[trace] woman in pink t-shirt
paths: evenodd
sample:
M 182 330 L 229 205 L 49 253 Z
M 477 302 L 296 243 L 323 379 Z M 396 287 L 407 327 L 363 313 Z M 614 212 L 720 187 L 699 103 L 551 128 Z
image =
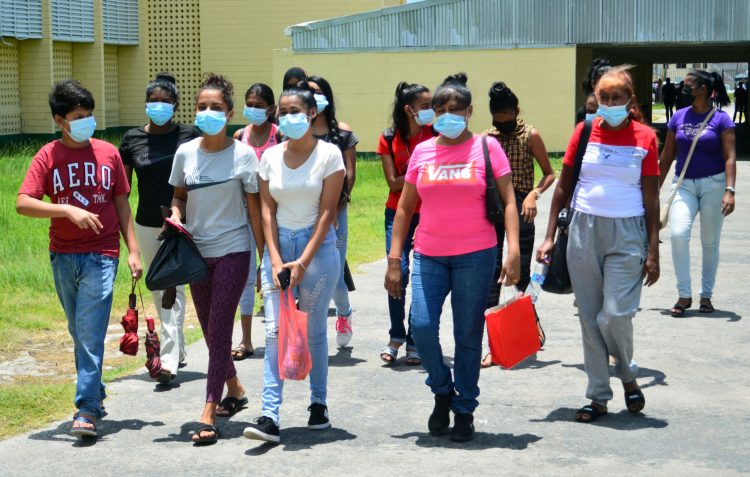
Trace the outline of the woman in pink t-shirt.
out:
M 385 286 L 392 298 L 400 298 L 403 292 L 401 263 L 403 245 L 417 201 L 421 200 L 420 223 L 415 234 L 411 327 L 413 337 L 428 375 L 427 383 L 435 395 L 435 407 L 427 423 L 432 435 L 443 435 L 450 426 L 450 410 L 454 412 L 455 420 L 450 439 L 459 442 L 470 440 L 474 435 L 473 414 L 477 404 L 485 303 L 495 268 L 497 238 L 494 227 L 486 218 L 486 174 L 482 142 L 484 138 L 469 131 L 466 123 L 472 113 L 471 94 L 466 86 L 467 76 L 461 73 L 447 78 L 438 88 L 431 103 L 438 117 L 434 126 L 441 136 L 418 144 L 411 156 L 395 218 Z M 508 161 L 499 143 L 493 140 L 487 142 L 492 170 L 504 207 L 505 225 L 509 244 L 507 258 L 499 278 L 508 285 L 515 284 L 520 276 L 519 226 Z M 444 363 L 439 338 L 439 328 L 441 311 L 447 294 L 451 293 L 455 343 L 455 377 Z
M 238 140 L 252 147 L 259 161 L 265 150 L 279 143 L 281 135 L 274 121 L 275 109 L 275 97 L 272 89 L 264 83 L 255 83 L 248 88 L 245 95 L 245 104 L 242 115 L 250 122 L 247 126 L 234 132 L 233 138 Z M 236 361 L 241 361 L 254 354 L 251 335 L 252 327 L 252 316 L 254 308 L 256 288 L 259 284 L 255 253 L 251 257 L 250 272 L 239 303 L 241 319 L 242 339 L 239 345 L 232 349 L 232 358 Z

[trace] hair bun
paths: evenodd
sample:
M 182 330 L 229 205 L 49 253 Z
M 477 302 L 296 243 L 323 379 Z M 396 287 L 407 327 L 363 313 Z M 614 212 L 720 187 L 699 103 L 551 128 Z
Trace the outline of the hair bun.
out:
M 301 80 L 292 88 L 298 89 L 304 91 L 312 91 L 312 89 L 307 80 Z
M 410 86 L 406 81 L 400 81 L 396 87 L 396 95 L 400 95 L 404 90 Z
M 173 84 L 176 84 L 176 79 L 174 75 L 168 72 L 160 72 L 155 75 L 154 81 L 166 81 Z
M 468 79 L 466 73 L 461 72 L 449 76 L 444 80 L 444 84 L 453 83 L 457 83 L 466 86 Z

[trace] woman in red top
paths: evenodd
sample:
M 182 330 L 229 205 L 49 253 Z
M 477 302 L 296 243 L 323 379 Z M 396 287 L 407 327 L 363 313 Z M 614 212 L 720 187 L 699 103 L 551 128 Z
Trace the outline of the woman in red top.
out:
M 243 110 L 243 116 L 250 122 L 247 126 L 234 132 L 233 138 L 251 146 L 260 160 L 265 150 L 280 142 L 280 133 L 277 126 L 274 122 L 275 108 L 275 97 L 271 87 L 263 83 L 255 83 L 247 89 L 245 96 L 245 106 Z M 242 339 L 239 345 L 232 350 L 232 358 L 236 361 L 243 360 L 254 354 L 251 335 L 256 286 L 260 285 L 257 276 L 255 254 L 251 254 L 250 272 L 239 303 L 241 319 Z
M 394 106 L 392 116 L 394 124 L 381 135 L 376 151 L 380 155 L 386 180 L 390 189 L 385 211 L 386 254 L 390 253 L 393 223 L 410 157 L 416 145 L 423 141 L 432 138 L 435 134 L 430 124 L 435 114 L 431 105 L 432 95 L 429 89 L 423 85 L 400 82 L 396 88 Z M 400 346 L 406 343 L 406 364 L 411 366 L 420 365 L 421 360 L 413 341 L 410 327 L 407 331 L 404 325 L 405 313 L 405 293 L 409 275 L 409 258 L 414 232 L 419 222 L 419 204 L 417 204 L 410 225 L 403 248 L 401 265 L 403 278 L 401 299 L 388 296 L 388 304 L 391 326 L 389 331 L 390 341 L 381 351 L 380 357 L 389 366 L 395 362 Z

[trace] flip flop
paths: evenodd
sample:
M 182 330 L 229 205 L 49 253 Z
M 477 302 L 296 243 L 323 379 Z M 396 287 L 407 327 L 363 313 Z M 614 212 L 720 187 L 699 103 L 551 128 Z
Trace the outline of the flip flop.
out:
M 594 422 L 598 418 L 607 414 L 607 411 L 602 411 L 595 407 L 591 405 L 586 405 L 577 411 L 575 416 L 575 420 L 579 422 L 588 423 Z M 588 419 L 584 419 L 583 416 L 589 416 Z
M 220 414 L 218 408 L 216 413 L 217 417 L 230 417 L 234 415 L 246 406 L 249 402 L 247 397 L 235 398 L 237 397 L 225 397 L 219 405 L 227 413 L 223 414 Z
M 692 305 L 692 300 L 691 300 L 685 305 L 683 305 L 678 302 L 673 306 L 670 312 L 672 317 L 681 317 L 685 315 L 685 311 L 691 307 Z
M 701 302 L 699 308 L 699 312 L 702 313 L 713 313 L 715 310 L 712 304 L 710 299 L 701 299 Z
M 71 435 L 78 437 L 97 437 L 98 433 L 97 432 L 95 420 L 84 417 L 79 413 L 75 413 L 73 421 L 76 422 L 87 424 L 91 424 L 93 426 L 92 428 L 78 427 L 73 427 L 70 432 Z
M 487 353 L 483 358 L 480 365 L 482 369 L 486 369 L 492 367 L 497 365 L 491 360 L 491 354 Z M 488 358 L 490 359 L 489 364 L 485 364 Z
M 241 361 L 246 359 L 254 354 L 254 349 L 253 351 L 249 351 L 241 345 L 232 350 L 232 359 L 235 361 Z
M 196 440 L 192 440 L 192 442 L 195 446 L 199 446 L 213 444 L 217 442 L 219 437 L 219 433 L 218 429 L 214 426 L 210 424 L 202 424 L 196 428 L 195 433 L 199 438 Z M 201 437 L 201 433 L 206 431 L 214 433 L 211 437 Z

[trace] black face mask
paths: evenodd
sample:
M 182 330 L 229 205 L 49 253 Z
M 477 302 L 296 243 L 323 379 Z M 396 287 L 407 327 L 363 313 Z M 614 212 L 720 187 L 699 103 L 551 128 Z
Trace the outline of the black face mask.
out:
M 693 104 L 695 100 L 695 98 L 692 94 L 692 89 L 686 86 L 684 86 L 681 91 L 681 98 L 684 105 L 689 106 Z
M 512 133 L 515 129 L 517 125 L 516 119 L 511 121 L 497 122 L 493 121 L 493 125 L 496 129 L 502 133 L 507 134 Z

